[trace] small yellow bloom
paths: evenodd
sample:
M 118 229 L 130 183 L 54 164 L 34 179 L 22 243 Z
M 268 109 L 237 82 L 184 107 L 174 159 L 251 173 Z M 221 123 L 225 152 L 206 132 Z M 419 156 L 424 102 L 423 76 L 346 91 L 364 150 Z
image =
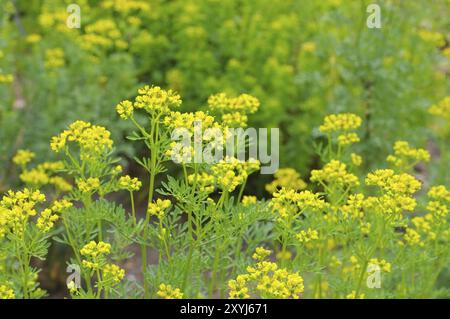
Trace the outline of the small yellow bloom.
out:
M 181 299 L 183 298 L 183 294 L 179 288 L 174 288 L 170 285 L 162 284 L 160 284 L 159 289 L 157 292 L 157 295 L 162 298 L 167 299 Z

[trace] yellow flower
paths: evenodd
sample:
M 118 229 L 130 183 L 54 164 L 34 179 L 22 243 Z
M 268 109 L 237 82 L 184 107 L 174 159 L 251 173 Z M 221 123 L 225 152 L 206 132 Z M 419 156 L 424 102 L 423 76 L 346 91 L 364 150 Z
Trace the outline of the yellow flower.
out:
M 241 161 L 233 157 L 227 157 L 220 161 L 211 168 L 212 174 L 214 177 L 217 185 L 220 189 L 224 191 L 231 192 L 235 190 L 237 186 L 245 182 L 249 174 L 259 169 L 259 161 L 250 158 L 248 162 Z
M 80 151 L 80 158 L 83 160 L 90 160 L 98 158 L 108 152 L 112 149 L 113 142 L 110 137 L 111 133 L 102 126 L 97 126 L 87 122 L 81 121 L 76 121 L 70 125 L 68 130 L 63 131 L 59 136 L 52 137 L 50 145 L 52 150 L 57 153 L 67 147 L 67 142 L 74 142 L 78 144 Z
M 174 288 L 170 285 L 162 284 L 160 284 L 159 289 L 157 292 L 157 295 L 162 298 L 167 299 L 181 299 L 183 298 L 183 294 L 179 288 Z
M 360 139 L 356 133 L 345 133 L 347 134 L 342 134 L 338 136 L 338 143 L 342 146 L 346 146 L 355 143 L 359 142 Z
M 97 191 L 100 187 L 100 181 L 98 178 L 90 177 L 85 180 L 79 179 L 76 182 L 77 185 L 79 190 L 83 193 L 89 193 Z
M 36 205 L 45 202 L 46 196 L 39 191 L 32 191 L 26 188 L 24 190 L 15 192 L 10 190 L 5 194 L 0 202 L 0 237 L 3 237 L 5 233 L 10 232 L 20 237 L 24 232 L 30 217 L 37 215 Z
M 114 264 L 106 264 L 103 268 L 102 270 L 103 274 L 103 281 L 108 285 L 113 285 L 118 283 L 124 278 L 125 274 L 125 270 Z
M 31 34 L 29 34 L 26 38 L 26 42 L 32 44 L 34 44 L 40 41 L 42 38 L 39 34 L 33 33 Z
M 306 230 L 301 230 L 299 234 L 296 235 L 296 238 L 302 243 L 307 243 L 313 240 L 315 240 L 319 239 L 319 235 L 317 231 L 310 228 L 309 228 L 305 231 Z
M 246 283 L 248 279 L 248 275 L 238 275 L 236 279 L 237 280 L 231 280 L 228 282 L 229 294 L 229 298 L 232 299 L 245 299 L 250 298 L 249 291 L 250 290 L 246 287 Z
M 237 97 L 229 97 L 224 93 L 217 93 L 219 94 L 211 95 L 208 99 L 208 104 L 210 108 L 214 111 L 218 111 L 221 115 L 222 124 L 227 127 L 246 127 L 248 119 L 247 114 L 253 114 L 258 110 L 260 103 L 258 99 L 248 94 L 242 94 Z
M 259 247 L 255 253 L 254 258 L 259 261 L 253 266 L 247 267 L 247 274 L 238 275 L 235 280 L 228 281 L 228 286 L 230 290 L 229 294 L 229 298 L 241 298 L 239 299 L 249 298 L 251 294 L 265 298 L 292 298 L 297 299 L 304 290 L 303 278 L 297 272 L 290 272 L 283 268 L 278 268 L 277 264 L 270 262 L 264 260 L 271 252 Z
M 271 251 L 266 249 L 263 247 L 257 247 L 254 254 L 253 254 L 252 258 L 259 261 L 263 260 L 271 254 Z
M 121 102 L 116 106 L 116 110 L 120 117 L 125 120 L 132 116 L 133 114 L 133 110 L 134 110 L 132 102 L 129 101 L 129 100 L 125 100 Z
M 316 44 L 313 42 L 306 42 L 302 44 L 302 51 L 309 52 L 314 52 L 316 49 Z
M 365 203 L 364 199 L 365 199 L 363 194 L 351 194 L 348 198 L 346 204 L 341 207 L 342 215 L 343 213 L 344 218 L 360 219 L 364 217 L 363 207 Z
M 63 178 L 59 176 L 54 176 L 49 179 L 49 183 L 54 185 L 56 188 L 57 189 L 62 192 L 68 192 L 72 190 L 73 186 L 69 183 Z
M 151 215 L 157 216 L 160 220 L 164 218 L 165 214 L 165 210 L 169 208 L 171 205 L 171 201 L 169 200 L 162 200 L 158 198 L 156 201 L 157 202 L 149 203 L 148 208 L 148 213 Z
M 404 237 L 406 243 L 412 246 L 418 245 L 422 246 L 424 244 L 422 243 L 421 242 L 421 238 L 420 234 L 416 231 L 410 228 L 407 228 Z
M 357 297 L 356 292 L 354 289 L 351 293 L 346 296 L 346 299 L 363 299 L 365 298 L 365 294 L 364 293 L 360 293 Z
M 343 186 L 353 187 L 359 185 L 359 181 L 357 177 L 353 174 L 347 172 L 346 165 L 338 160 L 332 160 L 328 163 L 320 170 L 311 170 L 311 181 L 321 182 L 328 184 L 337 184 Z
M 382 259 L 373 258 L 369 260 L 369 264 L 371 264 L 379 266 L 381 270 L 388 273 L 391 272 L 391 264 L 385 260 L 383 259 Z
M 14 78 L 12 74 L 0 74 L 0 84 L 8 84 L 13 82 Z
M 260 103 L 258 99 L 248 94 L 242 94 L 237 97 L 229 97 L 224 93 L 217 93 L 219 94 L 211 95 L 208 99 L 208 104 L 210 108 L 215 110 L 219 110 L 224 113 L 236 111 L 243 113 L 254 113 L 259 109 Z
M 192 174 L 188 176 L 188 182 L 191 186 L 195 183 L 198 188 L 201 192 L 208 193 L 208 194 L 213 192 L 215 188 L 215 177 L 205 172 L 201 173 L 196 175 Z
M 379 187 L 385 192 L 389 194 L 406 195 L 414 194 L 421 187 L 421 183 L 413 176 L 406 173 L 396 174 L 393 170 L 387 169 L 380 169 L 368 174 L 365 181 L 367 185 L 374 185 Z
M 128 175 L 127 175 L 119 178 L 119 186 L 123 189 L 131 191 L 137 191 L 141 188 L 142 184 L 137 178 L 132 178 Z
M 15 294 L 12 288 L 11 289 L 8 285 L 0 284 L 0 299 L 15 299 Z
M 293 190 L 289 190 L 282 188 L 281 190 L 274 193 L 273 195 L 273 199 L 270 201 L 269 206 L 273 212 L 278 214 L 280 219 L 282 220 L 290 216 L 294 216 L 302 212 L 307 209 L 311 209 L 313 211 L 323 211 L 327 207 L 327 203 L 322 199 L 321 199 L 319 194 L 316 194 L 309 191 L 305 191 L 297 192 Z
M 295 169 L 291 168 L 282 168 L 277 170 L 274 175 L 275 179 L 270 183 L 265 185 L 265 189 L 270 193 L 275 193 L 278 189 L 282 188 L 295 190 L 297 191 L 305 189 L 307 185 L 300 177 L 300 175 Z
M 351 153 L 351 160 L 353 164 L 353 165 L 358 166 L 360 166 L 362 163 L 362 157 L 354 153 Z
M 50 178 L 45 171 L 38 169 L 32 169 L 30 170 L 26 170 L 21 173 L 19 177 L 26 185 L 30 185 L 34 187 L 38 188 L 49 183 L 50 179 Z
M 256 204 L 257 200 L 256 196 L 243 196 L 242 201 L 243 206 L 247 207 L 251 205 Z
M 61 48 L 53 48 L 51 49 L 47 49 L 45 52 L 45 60 L 44 65 L 46 69 L 54 69 L 62 67 L 65 65 L 64 52 Z
M 180 106 L 182 102 L 180 96 L 176 93 L 171 90 L 164 90 L 157 86 L 150 87 L 147 85 L 137 91 L 139 95 L 135 98 L 134 108 L 139 109 L 144 109 L 146 112 L 151 113 L 155 112 L 158 113 L 169 113 L 171 108 Z
M 427 162 L 430 160 L 430 156 L 429 152 L 424 149 L 418 148 L 411 148 L 408 142 L 404 141 L 397 141 L 394 145 L 394 155 L 390 155 L 387 157 L 387 161 L 393 163 L 397 167 L 403 169 L 408 169 L 416 164 L 421 161 Z
M 436 47 L 441 47 L 445 45 L 445 39 L 444 35 L 438 32 L 432 31 L 430 30 L 422 29 L 418 31 L 418 34 L 422 40 L 431 44 Z
M 16 154 L 13 158 L 13 162 L 17 165 L 23 166 L 30 162 L 35 156 L 35 153 L 32 152 L 28 150 L 26 150 L 20 149 L 22 150 L 18 150 Z
M 350 113 L 343 113 L 339 114 L 332 114 L 325 117 L 324 122 L 320 127 L 320 131 L 324 133 L 330 132 L 334 132 L 347 131 L 357 129 L 361 125 L 362 121 L 360 117 L 354 114 Z
M 111 245 L 107 243 L 101 241 L 97 243 L 95 241 L 91 241 L 83 247 L 80 251 L 81 255 L 88 257 L 94 258 L 100 255 L 106 255 L 110 253 L 111 249 Z

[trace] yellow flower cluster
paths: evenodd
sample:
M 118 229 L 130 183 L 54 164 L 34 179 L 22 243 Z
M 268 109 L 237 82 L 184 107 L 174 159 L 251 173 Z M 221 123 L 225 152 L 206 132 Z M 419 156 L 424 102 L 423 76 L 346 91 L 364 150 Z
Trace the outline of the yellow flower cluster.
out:
M 305 191 L 297 192 L 291 189 L 290 190 L 283 188 L 273 194 L 273 199 L 270 201 L 269 206 L 273 212 L 278 214 L 280 219 L 289 218 L 298 214 L 302 212 L 306 209 L 310 209 L 313 211 L 323 211 L 327 207 L 327 203 L 322 199 L 321 199 L 319 194 L 316 194 L 309 191 Z
M 224 112 L 237 111 L 245 113 L 254 113 L 259 109 L 260 103 L 258 99 L 248 94 L 242 94 L 237 97 L 229 97 L 224 93 L 217 93 L 219 94 L 211 95 L 208 99 L 208 105 L 213 109 L 223 110 Z
M 150 114 L 157 113 L 170 113 L 171 108 L 180 106 L 182 102 L 180 96 L 172 90 L 164 90 L 157 86 L 149 86 L 147 85 L 142 88 L 138 90 L 138 95 L 135 99 L 133 106 L 137 109 L 143 109 Z
M 58 10 L 54 12 L 44 12 L 40 14 L 38 19 L 40 24 L 44 29 L 48 29 L 55 30 L 62 33 L 67 32 L 69 32 L 73 29 L 68 28 L 66 23 L 67 19 L 67 12 L 64 11 L 66 10 Z
M 169 200 L 162 200 L 158 198 L 156 201 L 157 202 L 149 203 L 148 208 L 148 212 L 150 215 L 157 216 L 158 219 L 161 220 L 164 218 L 165 214 L 165 210 L 169 208 L 171 205 L 171 201 Z
M 139 10 L 143 12 L 149 12 L 151 8 L 151 7 L 148 3 L 144 1 L 130 0 L 106 0 L 101 3 L 102 8 L 107 9 L 113 8 L 116 11 L 123 14 L 127 14 L 133 11 L 135 11 Z
M 338 144 L 342 146 L 345 146 L 353 144 L 359 142 L 360 140 L 357 134 L 352 132 L 353 133 L 348 133 L 339 135 L 337 139 L 338 140 Z
M 363 209 L 365 202 L 365 198 L 363 194 L 351 194 L 348 198 L 346 204 L 341 207 L 341 210 L 344 218 L 361 219 L 364 215 Z
M 351 187 L 358 186 L 359 182 L 358 177 L 353 174 L 348 172 L 345 164 L 337 160 L 332 160 L 328 163 L 320 170 L 311 170 L 311 181 L 318 182 L 322 184 L 335 184 L 346 187 Z
M 221 128 L 221 126 L 215 121 L 214 117 L 202 111 L 190 112 L 183 113 L 178 111 L 176 112 L 170 112 L 170 114 L 164 118 L 163 123 L 168 127 L 173 129 L 180 128 L 184 128 L 188 130 L 192 135 L 194 132 L 194 124 L 201 125 L 202 130 L 205 130 L 209 128 Z
M 383 194 L 379 197 L 368 197 L 366 200 L 366 207 L 370 209 L 373 208 L 387 216 L 393 216 L 395 220 L 401 218 L 400 213 L 404 211 L 413 211 L 417 205 L 416 200 L 412 195 L 421 187 L 421 183 L 413 176 L 406 173 L 395 174 L 393 170 L 387 169 L 380 169 L 368 174 L 365 181 L 367 185 L 373 185 L 379 187 Z
M 64 192 L 68 192 L 72 189 L 72 185 L 63 178 L 59 176 L 52 176 L 52 174 L 64 168 L 64 163 L 60 161 L 55 162 L 45 162 L 40 164 L 34 168 L 29 170 L 23 168 L 23 170 L 19 177 L 27 186 L 31 186 L 34 188 L 39 188 L 44 185 L 51 184 L 55 186 L 57 190 Z
M 32 191 L 26 188 L 22 191 L 14 192 L 10 190 L 2 199 L 0 202 L 0 237 L 3 237 L 6 233 L 11 232 L 18 236 L 20 236 L 24 232 L 30 217 L 38 215 L 36 206 L 46 201 L 46 196 L 39 191 Z M 54 226 L 54 222 L 58 219 L 58 213 L 72 206 L 70 202 L 66 200 L 62 200 L 60 201 L 56 201 L 49 207 L 40 212 L 36 222 L 36 227 L 44 233 L 49 231 Z
M 319 239 L 319 235 L 317 231 L 310 228 L 309 228 L 305 231 L 306 230 L 301 230 L 300 233 L 297 234 L 296 237 L 301 243 L 307 243 L 313 240 L 315 240 Z
M 259 247 L 253 256 L 254 259 L 258 261 L 254 266 L 247 267 L 247 274 L 242 274 L 237 276 L 236 280 L 231 280 L 228 282 L 229 292 L 229 298 L 235 299 L 238 298 L 243 299 L 251 297 L 251 295 L 260 296 L 263 298 L 283 298 L 281 299 L 291 298 L 298 299 L 304 288 L 303 278 L 297 272 L 290 272 L 283 268 L 279 268 L 276 263 L 270 262 L 264 260 L 271 252 Z
M 246 127 L 247 125 L 248 120 L 248 116 L 239 112 L 235 112 L 231 113 L 227 113 L 222 115 L 222 124 L 226 127 Z
M 444 35 L 438 32 L 433 31 L 424 29 L 422 29 L 418 31 L 418 33 L 419 37 L 426 42 L 430 43 L 434 46 L 439 48 L 444 46 L 446 42 L 445 37 Z
M 231 192 L 235 190 L 237 186 L 245 182 L 249 175 L 255 171 L 259 170 L 260 166 L 260 161 L 253 159 L 249 159 L 249 161 L 244 162 L 232 157 L 227 157 L 216 164 L 212 166 L 211 170 L 212 174 L 215 178 L 216 184 L 220 189 L 224 191 Z
M 0 299 L 15 299 L 15 294 L 12 288 L 9 287 L 9 285 L 0 284 Z
M 390 271 L 391 273 L 391 264 L 385 260 L 383 259 L 382 259 L 373 258 L 369 260 L 369 264 L 371 264 L 376 265 L 380 267 L 381 271 L 389 273 Z
M 22 191 L 13 192 L 11 189 L 5 194 L 0 202 L 0 237 L 3 237 L 5 233 L 10 231 L 19 236 L 24 232 L 29 217 L 37 215 L 36 205 L 42 203 L 46 200 L 45 195 L 38 191 L 32 191 L 26 188 Z
M 373 185 L 377 186 L 387 193 L 392 194 L 413 194 L 421 188 L 421 183 L 415 177 L 411 175 L 406 173 L 396 174 L 393 170 L 389 169 L 380 169 L 368 174 L 365 181 L 367 185 Z
M 119 178 L 119 186 L 123 189 L 130 191 L 137 191 L 141 188 L 142 184 L 137 178 L 132 178 L 128 175 L 127 175 Z
M 411 246 L 415 246 L 417 245 L 422 246 L 425 244 L 421 241 L 421 237 L 419 233 L 415 230 L 411 228 L 407 228 L 404 235 L 404 238 L 407 244 Z
M 85 257 L 82 261 L 83 266 L 90 269 L 95 270 L 99 269 L 99 268 L 103 267 L 104 260 L 105 256 L 109 254 L 111 250 L 111 245 L 107 243 L 101 241 L 97 243 L 95 241 L 91 241 L 83 247 L 80 251 L 81 255 Z
M 248 119 L 247 114 L 253 114 L 259 109 L 260 103 L 258 99 L 248 94 L 242 94 L 237 97 L 229 97 L 224 93 L 217 93 L 219 94 L 211 95 L 208 99 L 208 104 L 211 109 L 220 112 L 222 116 L 221 120 L 224 126 L 229 127 L 246 127 Z
M 14 164 L 21 166 L 23 166 L 30 162 L 35 156 L 35 153 L 28 150 L 26 150 L 20 149 L 22 150 L 18 150 L 16 154 L 12 159 Z
M 196 182 L 196 186 L 200 191 L 201 192 L 208 193 L 208 194 L 213 192 L 215 188 L 215 177 L 205 172 L 201 172 L 203 173 L 196 174 L 192 174 L 188 176 L 188 182 L 191 186 L 192 185 Z
M 193 142 L 200 143 L 210 143 L 216 150 L 222 150 L 226 140 L 227 134 L 227 130 L 215 121 L 214 117 L 202 111 L 184 113 L 178 112 L 172 112 L 164 118 L 163 122 L 168 128 L 175 129 L 184 129 L 183 134 L 186 132 L 191 141 L 193 136 L 197 139 Z M 170 148 L 166 152 L 166 156 L 176 156 L 178 162 L 190 162 L 194 154 L 194 149 L 193 144 L 187 145 L 183 145 L 174 141 L 170 144 Z M 199 135 L 194 135 L 195 129 L 199 130 Z
M 54 176 L 49 179 L 49 183 L 55 186 L 57 190 L 61 191 L 62 192 L 68 192 L 72 190 L 72 185 L 63 178 L 59 176 Z
M 118 27 L 114 21 L 110 19 L 99 19 L 93 23 L 86 26 L 85 29 L 85 33 L 79 37 L 79 42 L 82 48 L 88 51 L 95 52 L 97 47 L 106 49 L 110 48 L 114 46 L 118 49 L 124 49 L 128 48 L 128 43 L 121 39 L 122 34 Z
M 346 299 L 363 299 L 365 298 L 365 294 L 364 293 L 360 293 L 357 297 L 356 292 L 354 289 L 351 293 L 346 296 Z
M 426 214 L 426 215 L 418 217 L 414 217 L 411 221 L 414 226 L 419 234 L 423 234 L 428 239 L 432 241 L 436 239 L 437 235 L 435 231 L 434 232 L 437 219 L 436 221 L 432 214 Z
M 269 193 L 273 193 L 282 188 L 291 189 L 297 191 L 305 189 L 307 185 L 300 177 L 300 175 L 295 169 L 291 168 L 282 168 L 277 170 L 274 175 L 275 179 L 270 183 L 266 184 L 265 188 Z
M 97 244 L 95 241 L 91 241 L 83 247 L 80 252 L 83 257 L 82 264 L 84 267 L 93 271 L 101 271 L 101 276 L 97 279 L 102 281 L 102 287 L 110 287 L 117 284 L 124 278 L 125 274 L 125 270 L 114 264 L 108 263 L 106 256 L 111 253 L 111 245 L 100 240 Z M 68 286 L 72 293 L 76 292 L 72 287 Z
M 13 82 L 14 78 L 12 74 L 0 74 L 0 84 L 8 84 Z
M 33 33 L 26 36 L 26 42 L 30 44 L 34 44 L 40 42 L 42 38 L 41 35 L 40 35 L 36 33 Z
M 181 299 L 183 298 L 183 294 L 179 288 L 174 288 L 170 285 L 162 284 L 161 283 L 157 292 L 157 295 L 162 298 L 167 299 Z
M 430 188 L 428 192 L 428 196 L 431 200 L 428 203 L 426 209 L 431 213 L 440 221 L 445 221 L 448 214 L 450 210 L 450 191 L 443 185 L 439 185 Z
M 116 106 L 116 110 L 120 117 L 125 120 L 131 117 L 133 114 L 134 109 L 133 106 L 132 102 L 128 100 L 125 100 L 121 102 Z
M 99 255 L 105 255 L 109 254 L 111 249 L 111 245 L 107 243 L 101 241 L 97 243 L 95 241 L 91 241 L 83 247 L 80 251 L 81 255 L 94 258 L 98 256 Z
M 324 122 L 319 128 L 321 132 L 325 133 L 334 132 L 343 132 L 353 130 L 359 128 L 363 120 L 358 116 L 354 114 L 350 113 L 341 113 L 339 114 L 331 114 L 325 117 Z
M 445 119 L 450 119 L 450 96 L 445 97 L 445 98 L 435 105 L 432 105 L 429 109 L 429 113 L 434 115 L 439 116 Z
M 48 184 L 50 182 L 50 178 L 45 171 L 35 168 L 36 169 L 27 170 L 23 171 L 19 176 L 21 180 L 22 181 L 27 185 L 31 186 L 35 188 L 39 188 L 44 185 Z
M 44 65 L 46 69 L 54 69 L 63 67 L 65 65 L 64 52 L 61 48 L 53 48 L 51 49 L 47 49 L 45 52 L 45 60 Z
M 92 177 L 90 177 L 86 179 L 85 180 L 81 179 L 76 180 L 76 183 L 79 190 L 83 193 L 91 193 L 97 191 L 100 187 L 100 181 L 98 178 Z
M 51 207 L 43 210 L 40 214 L 36 222 L 36 226 L 43 232 L 46 233 L 53 228 L 54 224 L 59 218 L 58 214 L 65 209 L 72 207 L 72 203 L 67 200 L 62 200 L 60 201 L 55 201 Z
M 420 148 L 414 148 L 410 147 L 409 143 L 405 141 L 396 141 L 394 145 L 394 155 L 390 155 L 387 157 L 387 161 L 393 163 L 397 167 L 402 169 L 406 169 L 411 167 L 421 161 L 428 162 L 430 159 L 430 155 L 428 151 L 424 149 Z
M 88 160 L 99 157 L 112 149 L 113 142 L 110 137 L 111 133 L 102 126 L 97 126 L 87 122 L 81 121 L 76 121 L 69 126 L 69 129 L 64 131 L 59 135 L 52 138 L 50 143 L 51 149 L 57 153 L 62 150 L 67 150 L 67 142 L 73 142 L 77 143 L 80 149 L 80 158 L 83 160 Z
M 252 196 L 244 195 L 242 199 L 242 203 L 244 207 L 247 207 L 251 205 L 256 204 L 257 200 L 256 196 Z
M 103 276 L 102 280 L 108 285 L 114 285 L 118 283 L 124 278 L 125 274 L 125 270 L 114 264 L 107 264 L 103 267 L 102 272 Z
M 361 156 L 357 154 L 353 153 L 351 153 L 351 161 L 355 166 L 359 166 L 362 164 L 362 160 L 363 161 Z

